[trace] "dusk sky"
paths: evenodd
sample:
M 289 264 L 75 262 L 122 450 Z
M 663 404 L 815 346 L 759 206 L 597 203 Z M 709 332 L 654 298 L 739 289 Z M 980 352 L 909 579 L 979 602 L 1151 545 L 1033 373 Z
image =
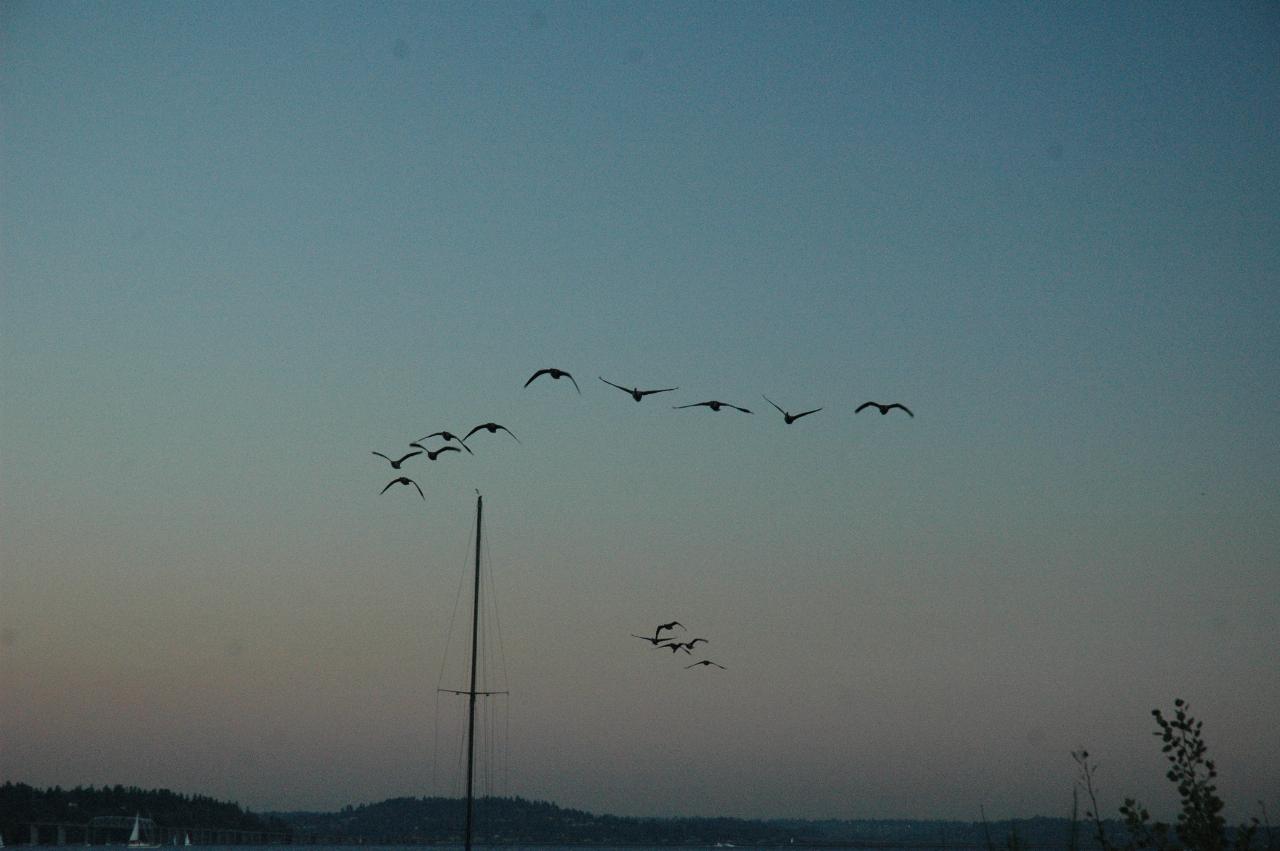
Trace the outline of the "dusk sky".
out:
M 1165 819 L 1176 809 L 1149 711 L 1184 697 L 1203 721 L 1231 821 L 1280 807 L 1280 8 L 1278 3 L 9 2 L 0 14 L 0 778 L 39 786 L 119 783 L 227 798 L 254 809 L 326 809 L 402 795 L 450 794 L 459 701 L 435 690 L 466 685 L 441 666 L 465 644 L 452 620 L 480 492 L 506 668 L 502 792 L 615 814 L 970 819 L 1070 814 L 1074 748 L 1093 753 L 1105 811 L 1134 794 Z M 384 485 L 398 474 L 370 451 L 398 456 L 423 435 L 493 421 L 516 433 L 473 436 L 472 450 L 403 464 L 426 494 Z M 674 618 L 711 643 L 678 657 L 630 637 Z M 635 402 L 597 377 L 628 386 L 680 389 Z M 904 402 L 916 414 L 853 412 L 865 400 Z M 540 367 L 568 369 L 582 388 L 546 378 L 521 386 Z M 762 395 L 791 411 L 823 409 L 788 426 Z M 672 409 L 713 398 L 754 410 Z

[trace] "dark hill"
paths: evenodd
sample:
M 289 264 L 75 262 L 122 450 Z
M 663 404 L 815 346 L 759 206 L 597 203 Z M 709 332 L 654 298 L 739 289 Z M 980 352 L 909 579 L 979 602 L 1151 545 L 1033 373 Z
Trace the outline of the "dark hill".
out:
M 285 823 L 251 813 L 232 802 L 222 802 L 206 796 L 178 794 L 166 789 L 145 790 L 137 787 L 114 786 L 37 789 L 27 784 L 7 782 L 0 786 L 0 833 L 8 844 L 20 839 L 24 842 L 28 834 L 23 828 L 33 823 L 82 825 L 97 817 L 110 816 L 132 817 L 137 813 L 163 827 L 199 828 L 213 831 L 284 832 L 289 829 Z
M 739 846 L 804 845 L 986 847 L 988 832 L 992 843 L 1003 849 L 1014 835 L 1021 845 L 1069 847 L 1072 822 L 1060 817 L 991 822 L 985 828 L 981 822 L 902 820 L 753 820 L 730 818 L 643 818 L 602 815 L 519 798 L 482 798 L 476 802 L 475 842 L 485 844 L 706 845 L 729 843 Z M 459 841 L 465 818 L 464 802 L 458 798 L 394 798 L 379 803 L 349 806 L 335 813 L 287 812 L 271 814 L 290 825 L 299 841 L 418 843 Z M 1083 823 L 1078 828 L 1082 848 L 1092 847 L 1092 833 Z

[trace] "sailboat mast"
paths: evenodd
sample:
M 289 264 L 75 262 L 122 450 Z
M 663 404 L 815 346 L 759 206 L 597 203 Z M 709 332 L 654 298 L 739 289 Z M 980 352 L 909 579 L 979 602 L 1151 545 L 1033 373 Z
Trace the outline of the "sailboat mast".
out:
M 480 581 L 482 498 L 478 493 L 477 498 L 477 507 L 473 609 L 469 703 L 467 768 L 466 787 L 466 814 L 464 844 L 465 851 L 471 851 L 474 801 L 473 796 L 473 776 L 476 686 L 476 674 Z

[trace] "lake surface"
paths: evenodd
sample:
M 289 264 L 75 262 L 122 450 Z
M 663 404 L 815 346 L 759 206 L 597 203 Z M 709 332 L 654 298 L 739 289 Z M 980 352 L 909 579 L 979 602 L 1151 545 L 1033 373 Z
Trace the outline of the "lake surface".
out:
M 735 846 L 699 845 L 598 845 L 507 844 L 495 845 L 473 844 L 473 849 L 493 849 L 497 851 L 581 851 L 586 848 L 596 851 L 670 851 L 674 848 L 710 848 L 727 849 Z M 339 845 L 298 843 L 298 847 L 303 847 L 317 851 L 351 851 L 354 847 L 367 851 L 422 851 L 425 847 L 436 851 L 463 851 L 463 844 L 404 845 L 400 844 L 353 843 Z M 873 848 L 877 851 L 955 851 L 980 847 L 969 845 L 922 845 L 898 846 L 865 845 L 736 846 L 742 848 L 817 848 L 823 851 L 838 851 L 842 849 L 862 849 Z M 194 844 L 189 848 L 201 851 L 279 851 L 290 846 L 286 844 L 256 845 L 247 844 L 231 845 L 200 845 Z M 4 845 L 5 851 L 21 847 L 33 851 L 65 851 L 84 847 L 73 842 L 65 845 Z M 126 848 L 122 844 L 94 844 L 93 848 L 109 849 Z M 157 850 L 174 847 L 184 846 L 162 846 Z
M 509 844 L 493 845 L 473 844 L 473 849 L 494 849 L 498 851 L 581 851 L 586 848 L 596 851 L 670 851 L 674 848 L 709 848 L 728 849 L 736 847 L 745 848 L 818 848 L 824 851 L 873 848 L 877 851 L 950 851 L 978 847 L 965 845 L 935 846 L 916 845 L 908 846 L 869 845 L 773 846 L 756 845 L 746 846 L 689 845 L 595 845 Z M 463 851 L 463 844 L 404 845 L 400 844 L 353 843 L 339 845 L 298 843 L 298 847 L 303 847 L 317 851 L 351 851 L 354 847 L 371 851 L 420 851 L 425 848 L 441 851 Z M 279 851 L 290 846 L 286 844 L 254 845 L 247 844 L 231 845 L 196 845 L 189 846 L 200 851 Z M 4 846 L 5 851 L 20 848 L 36 851 L 64 851 L 86 847 L 75 843 L 61 845 L 25 845 L 9 844 Z M 124 844 L 94 844 L 93 848 L 109 849 L 126 848 Z M 184 846 L 162 846 L 155 851 L 167 848 Z

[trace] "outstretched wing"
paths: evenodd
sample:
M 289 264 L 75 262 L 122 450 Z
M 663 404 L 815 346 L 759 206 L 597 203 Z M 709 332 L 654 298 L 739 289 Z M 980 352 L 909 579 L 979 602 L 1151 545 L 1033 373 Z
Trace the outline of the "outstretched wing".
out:
M 785 416 L 788 416 L 787 412 L 767 397 L 762 394 L 762 398 L 764 398 L 768 403 Z
M 481 431 L 487 428 L 488 424 L 484 424 L 477 426 L 470 430 L 465 437 L 460 440 L 464 441 L 480 430 Z
M 572 383 L 579 394 L 581 393 L 581 390 L 573 376 L 567 372 L 563 372 L 564 376 L 569 378 Z
M 822 410 L 821 408 L 809 410 L 798 414 L 793 415 L 792 419 L 797 419 Z
M 691 407 L 704 406 L 708 406 L 711 404 L 707 402 L 701 402 L 697 403 L 693 403 L 684 405 L 676 406 L 671 406 L 675 409 L 682 409 Z M 650 392 L 656 392 L 654 391 L 647 391 Z
M 402 463 L 409 458 L 410 458 L 423 453 L 420 451 L 417 451 L 406 454 L 395 462 L 393 462 L 397 465 Z
M 732 407 L 741 412 L 749 414 L 753 413 L 751 410 L 741 407 L 733 405 L 729 405 L 729 407 Z
M 460 452 L 459 448 L 452 446 L 443 446 L 435 451 L 432 456 L 437 456 L 444 452 L 452 451 L 455 452 Z
M 496 428 L 503 430 L 515 439 L 519 444 L 519 440 L 507 427 L 500 425 L 494 424 L 492 425 L 496 425 Z
M 523 386 L 527 388 L 531 382 L 541 375 L 549 373 L 551 369 L 545 368 L 538 370 L 527 380 Z
M 670 388 L 666 388 L 638 391 L 637 392 L 642 396 L 658 393 L 674 391 L 680 389 L 677 387 Z
M 599 380 L 607 384 L 623 391 L 629 394 L 632 393 L 631 389 L 616 384 L 607 380 L 602 377 L 598 376 Z
M 402 481 L 399 479 L 395 479 L 390 482 L 380 491 L 380 495 L 385 493 L 391 486 Z
M 382 453 L 375 451 L 370 452 L 377 456 L 382 457 L 389 462 L 394 464 L 390 458 Z
M 869 407 L 879 407 L 876 403 L 868 401 L 863 403 L 855 409 L 855 414 L 859 413 L 863 410 Z
M 418 492 L 421 498 L 425 501 L 425 496 L 422 491 L 419 485 L 414 480 L 406 478 L 404 482 L 408 484 L 412 484 Z
M 900 403 L 892 403 L 886 406 L 886 410 L 894 408 L 898 408 L 906 412 L 909 416 L 914 417 L 913 413 L 905 406 Z

